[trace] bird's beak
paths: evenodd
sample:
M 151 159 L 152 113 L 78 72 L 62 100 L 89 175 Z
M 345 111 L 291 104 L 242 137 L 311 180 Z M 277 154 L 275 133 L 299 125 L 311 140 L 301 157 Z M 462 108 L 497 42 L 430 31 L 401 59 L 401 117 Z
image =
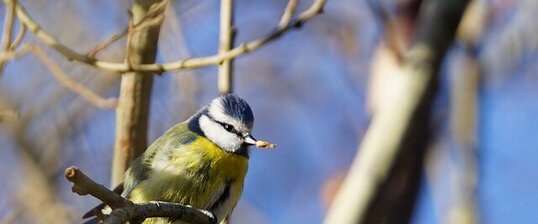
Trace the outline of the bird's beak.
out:
M 256 145 L 257 140 L 250 134 L 248 134 L 244 139 L 244 143 L 245 143 L 249 145 Z

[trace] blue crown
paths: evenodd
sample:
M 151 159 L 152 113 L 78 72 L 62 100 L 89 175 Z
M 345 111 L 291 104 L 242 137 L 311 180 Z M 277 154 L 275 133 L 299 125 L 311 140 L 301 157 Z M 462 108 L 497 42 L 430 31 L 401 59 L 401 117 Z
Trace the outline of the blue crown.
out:
M 241 98 L 233 94 L 224 94 L 219 97 L 220 101 L 225 113 L 232 117 L 233 117 L 241 121 L 241 122 L 250 126 L 253 124 L 254 120 L 253 112 L 247 102 Z

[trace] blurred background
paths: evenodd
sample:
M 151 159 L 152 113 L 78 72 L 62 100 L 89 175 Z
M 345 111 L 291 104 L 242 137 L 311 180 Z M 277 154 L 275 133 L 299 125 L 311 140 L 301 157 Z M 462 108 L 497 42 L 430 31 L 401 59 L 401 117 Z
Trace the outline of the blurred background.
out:
M 341 0 L 327 2 L 324 13 L 307 22 L 301 29 L 293 31 L 257 51 L 242 56 L 235 60 L 235 92 L 250 103 L 256 118 L 254 136 L 277 143 L 277 151 L 252 151 L 243 196 L 232 217 L 232 223 L 321 223 L 337 188 L 345 176 L 372 116 L 382 107 L 385 94 L 391 88 L 402 52 L 411 40 L 420 1 L 408 0 L 358 1 Z M 533 0 L 481 0 L 473 3 L 469 29 L 460 31 L 442 66 L 440 91 L 434 103 L 434 138 L 426 158 L 421 187 L 411 223 L 450 223 L 454 205 L 461 201 L 458 197 L 462 179 L 469 178 L 477 187 L 470 195 L 479 223 L 531 223 L 538 219 L 538 135 L 538 27 L 534 23 L 538 14 L 538 2 Z M 115 109 L 100 109 L 58 83 L 47 67 L 31 54 L 6 63 L 0 83 L 0 223 L 64 223 L 79 223 L 81 215 L 100 202 L 96 198 L 79 196 L 71 192 L 71 184 L 64 179 L 63 170 L 74 164 L 99 183 L 109 187 L 115 124 Z M 49 1 L 21 0 L 30 15 L 62 43 L 80 52 L 86 52 L 126 27 L 131 1 L 106 1 L 56 0 L 53 5 Z M 166 62 L 184 58 L 216 54 L 218 50 L 219 1 L 182 0 L 170 2 L 159 40 L 158 62 Z M 217 95 L 217 67 L 165 73 L 155 77 L 150 110 L 149 142 L 153 141 L 171 126 L 184 120 Z M 237 0 L 235 24 L 238 30 L 236 44 L 260 37 L 275 28 L 288 1 L 257 1 Z M 105 98 L 117 98 L 119 93 L 119 75 L 67 60 L 41 44 L 29 32 L 22 41 L 41 45 L 68 76 Z M 104 60 L 121 61 L 124 55 L 125 37 L 98 55 Z M 297 11 L 305 10 L 313 1 L 299 1 Z M 0 17 L 4 18 L 6 5 L 1 4 Z M 469 119 L 465 111 L 474 113 Z

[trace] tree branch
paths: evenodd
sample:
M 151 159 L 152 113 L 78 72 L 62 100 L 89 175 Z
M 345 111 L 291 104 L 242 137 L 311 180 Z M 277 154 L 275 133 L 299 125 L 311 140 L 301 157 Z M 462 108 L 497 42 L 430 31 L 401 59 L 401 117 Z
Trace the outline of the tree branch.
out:
M 2 46 L 2 51 L 7 51 L 10 49 L 13 30 L 14 21 L 15 13 L 15 3 L 14 5 L 15 0 L 9 0 L 6 4 L 6 8 L 3 31 L 2 38 L 2 43 L 1 48 Z
M 30 45 L 24 45 L 18 50 L 12 50 L 4 52 L 4 51 L 0 53 L 0 63 L 4 63 L 9 60 L 13 60 L 21 57 L 25 55 L 30 52 L 32 50 Z
M 236 31 L 233 26 L 234 18 L 234 12 L 233 7 L 234 0 L 221 0 L 220 19 L 220 31 L 219 38 L 220 40 L 219 53 L 223 54 L 229 51 L 233 46 Z M 219 66 L 218 71 L 218 87 L 219 93 L 223 94 L 227 93 L 231 93 L 233 89 L 233 59 L 228 59 L 223 61 Z
M 36 45 L 31 45 L 32 52 L 42 63 L 46 65 L 51 73 L 58 81 L 61 85 L 74 92 L 78 94 L 83 98 L 89 102 L 102 109 L 111 109 L 117 107 L 117 99 L 111 98 L 105 99 L 95 93 L 86 87 L 78 83 L 63 72 L 59 65 L 52 60 L 41 48 Z
M 102 185 L 96 183 L 76 167 L 72 166 L 65 170 L 65 178 L 69 181 L 73 183 L 72 190 L 75 193 L 79 195 L 91 195 L 100 200 L 104 203 L 108 205 L 113 209 L 131 206 L 134 204 L 130 201 L 111 191 L 107 188 Z
M 111 44 L 125 36 L 129 31 L 129 27 L 127 27 L 119 33 L 114 35 L 108 39 L 104 42 L 99 44 L 93 49 L 88 52 L 90 53 L 87 53 L 87 57 L 94 59 L 95 59 L 96 55 L 102 50 L 105 49 L 111 45 Z
M 216 217 L 210 212 L 175 203 L 165 202 L 156 202 L 156 201 L 139 204 L 135 204 L 130 201 L 111 191 L 102 185 L 96 183 L 77 168 L 72 166 L 65 170 L 65 177 L 68 181 L 73 182 L 72 191 L 80 195 L 90 195 L 102 201 L 113 209 L 110 215 L 104 221 L 108 224 L 114 224 L 125 223 L 129 221 L 140 222 L 147 218 L 156 217 L 167 217 L 192 223 L 209 224 L 216 224 Z
M 293 17 L 293 15 L 295 11 L 297 3 L 297 0 L 289 0 L 289 1 L 286 7 L 278 25 L 278 27 L 284 27 L 288 25 Z
M 123 73 L 131 71 L 160 73 L 177 70 L 198 68 L 209 65 L 214 65 L 222 63 L 222 61 L 232 59 L 257 49 L 278 38 L 285 33 L 293 29 L 301 27 L 301 25 L 315 16 L 323 12 L 323 8 L 327 0 L 316 0 L 309 8 L 301 13 L 297 18 L 293 20 L 287 25 L 283 27 L 278 27 L 273 31 L 269 33 L 265 36 L 242 44 L 224 53 L 210 56 L 187 59 L 161 64 L 136 64 L 131 67 L 122 62 L 111 62 L 93 59 L 83 54 L 79 54 L 70 48 L 64 45 L 43 30 L 39 24 L 29 16 L 21 5 L 16 2 L 16 13 L 19 19 L 39 40 L 57 51 L 69 60 L 75 60 L 105 70 Z M 6 3 L 11 0 L 2 0 Z
M 120 39 L 126 35 L 130 32 L 136 32 L 145 29 L 150 26 L 161 22 L 164 18 L 164 13 L 159 13 L 159 10 L 163 10 L 166 5 L 169 1 L 163 1 L 158 3 L 156 7 L 153 7 L 151 12 L 147 13 L 139 22 L 135 24 L 131 24 L 126 28 L 119 33 L 114 35 L 101 44 L 99 44 L 86 55 L 90 58 L 95 59 L 96 55 L 102 50 L 106 48 L 116 41 Z
M 15 12 L 15 0 L 8 0 L 6 3 L 6 9 L 3 28 L 2 39 L 1 48 L 2 52 L 9 52 L 10 50 L 14 22 Z M 1 62 L 0 60 L 0 77 L 1 77 L 3 73 L 4 67 L 6 61 L 2 60 Z
M 452 192 L 458 192 L 450 198 L 453 200 L 449 209 L 447 221 L 451 223 L 470 224 L 478 223 L 476 196 L 478 176 L 477 153 L 477 124 L 478 98 L 480 78 L 480 67 L 476 58 L 469 52 L 463 52 L 461 56 L 461 71 L 457 74 L 452 74 L 451 79 L 450 92 L 451 114 L 450 134 L 453 139 L 454 147 L 449 147 L 453 150 L 451 154 L 453 161 L 451 168 L 454 172 L 448 172 L 453 174 L 450 185 Z
M 437 88 L 438 70 L 442 60 L 449 46 L 453 41 L 457 27 L 468 1 L 464 0 L 435 0 L 427 3 L 426 7 L 422 7 L 420 22 L 417 32 L 416 39 L 404 59 L 403 74 L 400 74 L 397 88 L 384 109 L 376 113 L 359 149 L 347 178 L 340 189 L 326 218 L 325 223 L 340 223 L 344 224 L 359 223 L 405 223 L 410 219 L 416 195 L 416 190 L 418 186 L 416 177 L 420 173 L 421 160 L 429 138 L 429 122 L 430 110 Z M 404 171 L 397 168 L 406 167 L 404 163 L 411 163 Z M 402 203 L 396 206 L 395 202 Z
M 26 33 L 26 26 L 25 26 L 22 24 L 20 24 L 19 31 L 16 36 L 14 40 L 12 42 L 10 48 L 12 51 L 16 49 L 21 43 Z
M 217 224 L 217 221 L 214 215 L 210 212 L 175 203 L 153 201 L 141 204 L 135 204 L 132 206 L 117 209 L 111 212 L 111 213 L 104 223 L 107 224 L 121 224 L 133 220 L 143 220 L 147 218 L 158 217 L 166 217 L 175 220 L 185 221 L 189 223 L 204 224 Z
M 455 161 L 451 167 L 454 171 L 451 183 L 451 192 L 457 192 L 452 198 L 452 202 L 447 212 L 447 219 L 451 223 L 469 224 L 480 223 L 478 212 L 477 193 L 479 175 L 477 138 L 478 132 L 479 97 L 482 69 L 476 55 L 477 50 L 476 46 L 483 34 L 487 18 L 487 10 L 486 1 L 480 0 L 476 0 L 470 2 L 460 24 L 458 31 L 458 40 L 462 43 L 464 50 L 457 58 L 461 60 L 461 64 L 456 64 L 460 69 L 454 69 L 458 74 L 451 74 L 450 93 L 450 112 L 451 118 L 450 132 L 455 147 L 450 147 L 452 151 L 451 154 Z

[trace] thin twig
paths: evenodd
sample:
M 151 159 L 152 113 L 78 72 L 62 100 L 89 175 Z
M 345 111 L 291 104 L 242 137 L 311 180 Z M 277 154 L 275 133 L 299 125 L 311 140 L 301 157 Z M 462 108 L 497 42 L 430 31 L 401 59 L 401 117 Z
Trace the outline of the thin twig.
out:
M 17 3 L 16 10 L 17 16 L 23 24 L 27 26 L 29 30 L 35 34 L 37 38 L 47 45 L 56 50 L 69 60 L 75 60 L 105 70 L 123 73 L 130 71 L 150 72 L 159 73 L 183 69 L 189 69 L 218 64 L 224 60 L 228 60 L 239 56 L 257 49 L 278 38 L 285 33 L 293 29 L 299 28 L 305 22 L 317 15 L 323 12 L 323 8 L 327 0 L 316 0 L 309 8 L 301 13 L 297 18 L 293 20 L 286 26 L 282 27 L 278 27 L 273 31 L 263 37 L 247 42 L 236 47 L 225 53 L 210 56 L 187 59 L 161 64 L 137 64 L 130 68 L 124 63 L 111 62 L 93 59 L 78 53 L 63 44 L 46 32 L 29 16 L 21 5 Z M 2 0 L 6 2 L 11 0 Z
M 34 44 L 31 48 L 32 53 L 47 66 L 53 76 L 58 80 L 60 84 L 72 91 L 81 95 L 85 99 L 96 106 L 103 109 L 109 109 L 117 107 L 117 99 L 113 98 L 104 99 L 84 86 L 78 83 L 65 74 L 59 66 L 45 53 L 43 49 L 35 45 Z
M 129 31 L 129 27 L 127 27 L 119 33 L 114 35 L 104 42 L 99 44 L 87 54 L 87 57 L 94 59 L 99 52 L 105 49 L 111 45 L 111 44 L 125 36 Z
M 10 50 L 14 22 L 15 16 L 15 0 L 9 0 L 7 1 L 6 2 L 6 9 L 3 28 L 1 48 L 2 52 L 9 52 Z M 0 63 L 0 77 L 2 76 L 3 72 L 3 70 L 6 60 L 1 60 Z
M 456 74 L 451 74 L 450 96 L 451 120 L 450 131 L 455 147 L 451 147 L 451 157 L 454 158 L 450 168 L 453 174 L 451 185 L 453 192 L 458 192 L 452 197 L 452 201 L 448 213 L 448 217 L 449 223 L 471 224 L 478 223 L 476 196 L 478 175 L 477 168 L 477 121 L 477 111 L 480 76 L 480 67 L 475 57 L 471 54 L 472 50 L 469 50 L 466 54 L 457 58 L 463 58 L 461 70 Z
M 25 26 L 22 24 L 20 24 L 19 28 L 19 32 L 17 34 L 15 38 L 12 42 L 10 48 L 10 50 L 14 50 L 21 44 L 24 37 L 26 33 L 26 26 Z
M 1 48 L 2 46 L 2 51 L 7 51 L 10 49 L 13 30 L 14 21 L 15 13 L 15 0 L 10 0 L 6 1 L 6 12 L 4 22 L 4 26 L 2 38 L 2 43 Z
M 142 30 L 154 25 L 161 23 L 164 19 L 164 15 L 163 11 L 168 1 L 166 0 L 156 4 L 150 8 L 151 11 L 143 18 L 137 23 L 131 26 L 131 24 L 119 33 L 114 35 L 101 44 L 99 44 L 86 55 L 93 60 L 99 52 L 105 49 L 113 43 L 126 35 L 130 32 L 134 32 Z
M 464 51 L 460 52 L 464 55 L 457 55 L 457 58 L 462 60 L 461 64 L 456 64 L 460 69 L 455 69 L 457 74 L 450 74 L 451 80 L 450 88 L 451 114 L 450 119 L 451 123 L 450 127 L 451 135 L 455 147 L 450 147 L 452 160 L 451 169 L 454 170 L 451 184 L 452 192 L 456 192 L 451 199 L 450 207 L 444 211 L 448 212 L 446 220 L 450 223 L 472 224 L 480 222 L 478 212 L 480 203 L 477 203 L 477 191 L 480 171 L 478 172 L 479 166 L 477 157 L 479 147 L 477 146 L 479 103 L 479 92 L 482 69 L 476 55 L 477 49 L 477 44 L 484 33 L 487 17 L 487 2 L 483 0 L 476 0 L 470 2 L 458 29 L 458 40 L 463 43 Z
M 156 26 L 154 25 L 161 24 L 164 20 L 164 12 L 161 13 L 152 17 L 147 16 L 141 21 L 137 24 L 133 25 L 133 29 L 129 32 L 137 32 L 148 28 L 149 27 Z
M 280 21 L 278 25 L 279 29 L 281 27 L 284 27 L 288 25 L 293 17 L 296 8 L 297 2 L 297 0 L 289 0 L 289 1 L 285 9 Z

